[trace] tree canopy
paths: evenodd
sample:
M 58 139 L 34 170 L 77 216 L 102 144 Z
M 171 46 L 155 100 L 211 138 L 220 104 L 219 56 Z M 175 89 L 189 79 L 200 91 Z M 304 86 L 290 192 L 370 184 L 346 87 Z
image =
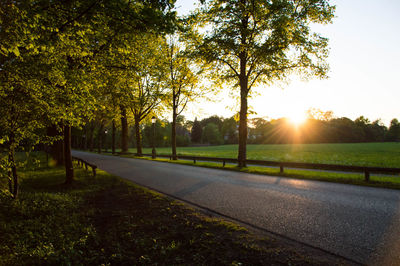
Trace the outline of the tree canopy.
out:
M 190 37 L 195 48 L 193 49 L 195 56 L 201 57 L 214 68 L 213 76 L 220 81 L 230 83 L 236 88 L 240 88 L 240 99 L 239 148 L 238 156 L 239 166 L 245 166 L 247 130 L 247 117 L 248 107 L 247 98 L 252 87 L 260 83 L 270 84 L 277 80 L 284 79 L 293 73 L 298 73 L 306 77 L 318 76 L 325 77 L 328 69 L 325 59 L 328 55 L 327 39 L 313 32 L 310 27 L 312 23 L 326 24 L 332 21 L 334 9 L 327 0 L 299 0 L 271 1 L 249 0 L 212 0 L 203 2 L 202 7 L 195 12 L 189 20 L 197 25 Z

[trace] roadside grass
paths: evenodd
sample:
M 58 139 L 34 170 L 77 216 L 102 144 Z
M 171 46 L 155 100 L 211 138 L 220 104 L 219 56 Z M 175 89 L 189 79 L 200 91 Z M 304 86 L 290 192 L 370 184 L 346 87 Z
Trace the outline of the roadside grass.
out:
M 247 145 L 247 158 L 257 160 L 285 161 L 290 162 L 319 163 L 345 165 L 364 166 L 387 167 L 400 167 L 400 143 L 391 142 L 393 143 L 353 143 L 331 144 L 258 144 L 253 144 Z M 186 147 L 178 147 L 177 150 L 178 155 L 185 155 L 232 158 L 237 158 L 238 145 L 222 145 L 220 146 Z M 166 155 L 171 154 L 171 148 L 167 147 L 157 148 L 157 154 L 161 154 Z M 143 153 L 151 153 L 151 148 L 144 148 Z M 135 153 L 136 149 L 130 149 L 130 152 Z
M 76 169 L 76 180 L 72 186 L 64 186 L 64 169 L 35 163 L 20 171 L 21 181 L 20 197 L 14 201 L 4 189 L 0 189 L 0 265 L 153 265 L 157 264 L 168 265 L 204 265 L 208 264 L 219 265 L 255 265 L 278 264 L 302 265 L 307 264 L 321 265 L 342 263 L 318 251 L 299 251 L 299 247 L 268 237 L 258 237 L 253 233 L 236 224 L 216 218 L 206 217 L 197 211 L 157 193 L 148 190 L 99 170 L 96 178 L 82 169 Z
M 156 161 L 202 167 L 249 173 L 275 176 L 280 177 L 293 178 L 305 180 L 313 180 L 346 184 L 359 185 L 363 186 L 376 187 L 396 189 L 400 189 L 400 175 L 395 175 L 391 176 L 387 175 L 381 175 L 371 174 L 369 182 L 365 181 L 364 173 L 355 173 L 322 171 L 291 169 L 285 168 L 284 172 L 280 174 L 280 169 L 278 168 L 255 166 L 251 166 L 240 168 L 234 164 L 227 164 L 223 167 L 221 162 L 203 162 L 199 161 L 195 162 L 187 160 L 177 160 L 175 161 L 171 160 L 158 158 L 160 159 L 155 159 Z M 139 157 L 132 155 L 121 155 L 119 156 L 141 159 L 154 160 L 148 157 Z

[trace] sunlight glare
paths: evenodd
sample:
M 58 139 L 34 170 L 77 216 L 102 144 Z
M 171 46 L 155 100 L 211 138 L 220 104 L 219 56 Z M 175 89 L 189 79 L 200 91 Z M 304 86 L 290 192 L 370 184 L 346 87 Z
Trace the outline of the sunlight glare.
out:
M 298 111 L 300 112 L 294 112 L 286 117 L 289 119 L 290 123 L 296 126 L 300 126 L 302 124 L 307 120 L 307 116 L 305 112 L 304 112 Z

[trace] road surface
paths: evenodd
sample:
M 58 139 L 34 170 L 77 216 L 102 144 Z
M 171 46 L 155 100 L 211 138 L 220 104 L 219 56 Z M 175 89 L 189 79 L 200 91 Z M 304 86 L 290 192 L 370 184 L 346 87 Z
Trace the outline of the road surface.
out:
M 175 164 L 73 151 L 73 155 L 95 164 L 101 169 L 118 176 L 196 204 L 241 221 L 353 260 L 362 263 L 373 265 L 400 265 L 400 191 L 394 190 L 285 178 L 228 171 Z

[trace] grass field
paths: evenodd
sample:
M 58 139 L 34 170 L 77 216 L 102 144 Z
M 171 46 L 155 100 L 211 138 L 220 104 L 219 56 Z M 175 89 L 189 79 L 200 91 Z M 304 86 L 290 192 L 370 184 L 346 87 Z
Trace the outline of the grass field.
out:
M 286 145 L 282 144 L 272 145 L 247 145 L 247 159 L 296 162 L 317 163 L 362 166 L 393 167 L 400 167 L 400 143 L 355 143 L 350 144 L 302 144 Z M 177 151 L 178 155 L 191 155 L 215 157 L 237 158 L 238 145 L 223 145 L 221 146 L 193 147 L 178 147 Z M 171 148 L 157 148 L 157 154 L 171 154 Z M 151 149 L 146 148 L 143 153 L 151 153 Z M 131 152 L 136 152 L 136 149 L 130 149 Z
M 56 168 L 37 163 L 37 162 L 20 170 L 21 180 L 21 189 L 19 198 L 13 200 L 5 190 L 4 182 L 0 182 L 0 265 L 208 265 L 312 265 L 343 264 L 340 260 L 319 251 L 307 249 L 297 244 L 290 244 L 286 241 L 264 236 L 260 237 L 237 225 L 220 219 L 207 217 L 197 211 L 177 202 L 101 171 L 94 177 L 87 171 L 76 169 L 76 182 L 71 186 L 63 185 L 65 173 L 63 168 Z

